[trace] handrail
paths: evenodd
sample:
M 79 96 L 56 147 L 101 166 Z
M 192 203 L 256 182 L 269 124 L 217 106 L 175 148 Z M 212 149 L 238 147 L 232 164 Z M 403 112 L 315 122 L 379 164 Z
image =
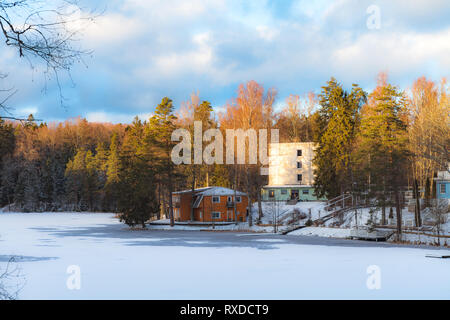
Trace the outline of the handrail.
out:
M 332 206 L 333 206 L 340 203 L 340 202 L 344 202 L 345 205 L 345 200 L 350 199 L 350 198 L 353 199 L 353 195 L 349 194 L 344 194 L 331 200 L 327 201 L 327 205 L 323 208 L 326 210 Z

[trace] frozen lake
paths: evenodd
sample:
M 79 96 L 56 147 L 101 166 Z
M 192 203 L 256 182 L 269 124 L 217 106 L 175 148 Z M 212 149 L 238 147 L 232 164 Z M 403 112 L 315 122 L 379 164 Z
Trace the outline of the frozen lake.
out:
M 17 257 L 24 285 L 19 295 L 20 299 L 371 299 L 450 299 L 450 260 L 424 258 L 428 254 L 450 254 L 450 250 L 443 249 L 396 246 L 385 243 L 363 242 L 303 236 L 288 236 L 222 232 L 218 233 L 195 231 L 131 231 L 110 214 L 72 213 L 0 213 L 0 268 L 4 269 L 11 255 Z M 79 281 L 80 289 L 70 289 L 66 283 L 74 277 Z M 367 284 L 369 278 L 369 284 L 377 283 L 376 289 Z

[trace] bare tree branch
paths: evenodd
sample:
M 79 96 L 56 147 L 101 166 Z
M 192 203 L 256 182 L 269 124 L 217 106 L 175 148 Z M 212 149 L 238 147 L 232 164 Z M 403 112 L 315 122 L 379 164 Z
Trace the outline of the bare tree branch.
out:
M 75 47 L 76 37 L 80 32 L 82 27 L 74 27 L 74 25 L 79 24 L 84 21 L 92 21 L 94 17 L 83 13 L 81 8 L 77 5 L 77 1 L 56 1 L 42 2 L 38 0 L 24 0 L 16 1 L 4 0 L 0 2 L 0 29 L 3 34 L 6 45 L 16 47 L 20 57 L 36 57 L 44 61 L 49 69 L 58 70 L 69 70 L 75 62 L 79 62 L 83 55 L 90 53 Z M 49 5 L 56 5 L 56 8 L 50 9 Z
M 20 292 L 24 285 L 23 276 L 19 267 L 16 263 L 15 257 L 11 257 L 8 262 L 4 271 L 0 270 L 0 300 L 16 300 L 18 297 L 19 292 Z
M 70 70 L 75 63 L 83 62 L 83 57 L 91 53 L 82 49 L 76 45 L 79 39 L 77 38 L 87 24 L 93 21 L 96 17 L 93 13 L 81 8 L 77 0 L 0 0 L 0 38 L 3 37 L 5 45 L 16 48 L 19 56 L 27 59 L 33 69 L 33 61 L 42 62 L 46 65 L 45 77 L 49 79 L 53 76 L 57 84 L 62 106 L 64 98 L 61 89 L 59 72 L 64 71 L 70 76 Z M 0 107 L 4 109 L 8 97 L 0 103 Z
M 17 91 L 18 90 L 13 90 L 13 88 L 9 88 L 7 89 L 0 89 L 0 93 L 4 93 L 6 96 L 2 98 L 0 96 L 0 109 L 2 109 L 8 113 L 9 114 L 10 114 L 9 109 L 6 105 L 6 103 Z M 5 74 L 0 73 L 0 81 L 6 78 L 8 76 Z

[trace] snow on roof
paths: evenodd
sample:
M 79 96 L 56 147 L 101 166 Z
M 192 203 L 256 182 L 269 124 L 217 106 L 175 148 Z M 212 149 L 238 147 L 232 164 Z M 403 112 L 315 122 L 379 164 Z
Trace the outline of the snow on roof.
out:
M 230 195 L 230 196 L 234 195 L 235 191 L 232 189 L 221 187 L 217 187 L 213 186 L 215 187 L 208 187 L 195 189 L 194 192 L 197 194 L 201 194 L 204 196 L 226 196 Z M 172 194 L 179 194 L 192 192 L 192 190 L 186 190 L 182 191 L 175 192 Z M 240 191 L 236 191 L 236 195 L 243 196 L 247 195 L 246 194 Z
M 440 181 L 450 181 L 450 171 L 439 171 L 437 175 L 437 176 L 438 177 L 433 180 Z
M 178 192 L 173 192 L 173 194 L 177 194 L 188 193 L 192 192 L 192 189 L 186 189 L 188 190 L 176 191 Z M 200 192 L 204 190 L 210 189 L 212 187 L 203 187 L 205 188 L 200 188 L 194 189 L 194 192 Z
M 235 191 L 232 189 L 221 187 L 211 187 L 211 188 L 202 192 L 203 195 L 206 196 L 213 196 L 211 195 L 218 196 L 223 196 L 234 195 Z M 240 191 L 236 191 L 236 195 L 242 196 L 246 195 L 246 194 Z

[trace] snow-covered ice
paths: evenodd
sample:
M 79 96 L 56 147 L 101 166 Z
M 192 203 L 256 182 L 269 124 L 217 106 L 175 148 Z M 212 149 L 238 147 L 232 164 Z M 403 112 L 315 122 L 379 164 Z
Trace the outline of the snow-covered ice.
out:
M 420 248 L 326 238 L 298 236 L 265 235 L 248 233 L 185 231 L 180 230 L 168 231 L 159 230 L 131 231 L 110 214 L 68 213 L 0 213 L 0 268 L 4 268 L 9 256 L 20 256 L 19 264 L 26 283 L 19 295 L 19 299 L 317 299 L 411 299 L 450 299 L 450 259 L 426 259 L 427 254 L 450 254 L 449 249 Z M 71 265 L 79 266 L 81 273 L 81 290 L 69 290 L 66 284 L 69 276 L 67 269 Z M 381 290 L 369 290 L 366 284 L 369 277 L 368 266 L 377 265 L 380 271 Z
M 293 235 L 316 236 L 325 237 L 342 238 L 346 238 L 350 237 L 350 233 L 351 229 L 345 228 L 339 228 L 317 227 L 307 227 L 302 229 L 301 229 L 293 231 L 294 232 L 289 233 L 289 235 Z

